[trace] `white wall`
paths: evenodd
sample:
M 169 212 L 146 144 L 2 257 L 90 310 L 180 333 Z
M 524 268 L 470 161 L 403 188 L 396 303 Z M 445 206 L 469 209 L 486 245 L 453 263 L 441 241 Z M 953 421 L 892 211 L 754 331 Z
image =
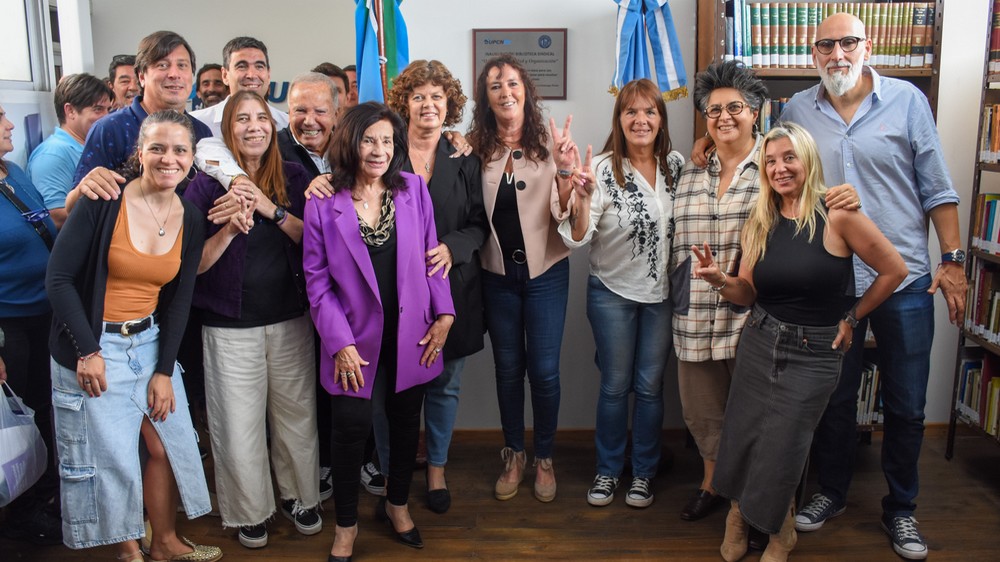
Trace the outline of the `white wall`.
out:
M 125 0 L 92 0 L 94 51 L 98 74 L 113 54 L 134 52 L 140 38 L 157 29 L 172 29 L 186 37 L 197 53 L 198 63 L 221 62 L 221 47 L 234 35 L 252 35 L 269 45 L 273 81 L 282 82 L 324 60 L 343 65 L 354 59 L 353 1 L 298 0 L 280 5 L 259 0 L 236 2 L 200 2 L 177 0 L 167 3 L 138 3 Z M 550 115 L 560 119 L 572 112 L 574 135 L 579 143 L 601 145 L 607 134 L 613 101 L 606 92 L 613 69 L 615 4 L 609 0 L 508 0 L 501 5 L 447 0 L 409 0 L 401 5 L 410 33 L 410 58 L 437 58 L 446 64 L 464 84 L 468 95 L 474 84 L 470 29 L 482 27 L 564 27 L 569 29 L 568 100 L 545 103 Z M 969 0 L 949 3 L 945 12 L 938 118 L 946 159 L 963 202 L 961 207 L 963 239 L 966 232 L 978 110 L 988 0 Z M 562 401 L 560 428 L 592 428 L 598 387 L 598 373 L 593 363 L 594 345 L 585 313 L 586 252 L 581 250 L 571 258 L 571 292 L 562 357 Z M 459 428 L 491 428 L 499 426 L 490 349 L 467 361 L 458 423 Z M 937 335 L 932 360 L 932 378 L 928 395 L 927 422 L 947 422 L 957 334 L 948 324 L 943 302 L 938 303 L 936 314 Z M 691 84 L 694 66 L 696 0 L 671 0 L 671 4 Z M 674 147 L 687 155 L 693 133 L 693 108 L 689 98 L 667 105 Z M 665 384 L 666 427 L 682 427 L 673 368 Z M 467 126 L 472 107 L 468 108 L 462 128 Z

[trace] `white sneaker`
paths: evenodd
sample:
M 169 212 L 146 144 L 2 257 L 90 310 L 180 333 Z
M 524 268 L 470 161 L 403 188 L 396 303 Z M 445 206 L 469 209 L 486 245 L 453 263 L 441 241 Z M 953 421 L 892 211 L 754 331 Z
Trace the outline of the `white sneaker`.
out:
M 647 507 L 653 503 L 654 497 L 651 488 L 651 483 L 650 479 L 641 477 L 634 477 L 629 490 L 626 496 L 626 504 L 632 507 L 641 508 Z
M 386 483 L 385 478 L 373 462 L 369 462 L 361 467 L 361 483 L 370 494 L 380 496 L 385 494 Z

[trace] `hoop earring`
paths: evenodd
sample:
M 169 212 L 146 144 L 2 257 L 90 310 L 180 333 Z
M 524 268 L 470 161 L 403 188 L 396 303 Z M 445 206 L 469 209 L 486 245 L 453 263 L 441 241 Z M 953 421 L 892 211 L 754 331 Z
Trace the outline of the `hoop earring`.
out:
M 140 161 L 139 168 L 139 175 L 140 177 L 143 176 L 144 168 L 143 170 L 143 165 Z
M 189 182 L 194 180 L 198 173 L 194 166 L 191 166 L 186 176 L 186 178 Z

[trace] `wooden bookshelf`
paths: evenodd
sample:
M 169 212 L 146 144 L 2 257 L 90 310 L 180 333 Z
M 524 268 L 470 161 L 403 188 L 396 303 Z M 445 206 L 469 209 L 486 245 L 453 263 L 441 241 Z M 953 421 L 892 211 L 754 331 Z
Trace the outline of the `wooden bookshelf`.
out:
M 1000 345 L 980 336 L 971 329 L 965 327 L 960 331 L 953 383 L 950 417 L 946 444 L 945 459 L 953 458 L 957 424 L 962 424 L 973 428 L 974 432 L 999 445 L 1000 437 L 991 434 L 984 429 L 986 421 L 982 419 L 977 424 L 963 412 L 967 406 L 958 407 L 961 397 L 963 372 L 966 361 L 978 361 L 978 354 L 1000 359 Z M 1000 173 L 1000 164 L 979 161 L 981 147 L 977 146 L 975 170 L 973 181 L 971 213 L 967 238 L 968 256 L 966 267 L 967 277 L 972 281 L 982 262 L 1000 266 L 1000 256 L 973 246 L 973 240 L 978 231 L 976 218 L 983 173 Z M 1000 83 L 1000 74 L 989 74 L 990 40 L 993 18 L 991 1 L 991 12 L 985 30 L 986 36 L 980 109 L 982 114 L 988 105 L 1000 103 L 1000 89 L 993 88 Z M 979 313 L 981 303 L 977 297 L 975 282 L 972 282 L 966 308 L 966 319 L 975 319 Z M 980 119 L 977 141 L 987 133 L 982 119 Z M 984 418 L 986 411 L 979 411 L 977 415 Z M 979 405 L 982 410 L 984 399 Z M 973 351 L 977 346 L 981 351 Z M 993 325 L 988 321 L 987 327 Z
M 726 0 L 698 0 L 696 66 L 698 71 L 704 70 L 710 63 L 723 61 L 726 51 Z M 944 0 L 935 0 L 935 18 L 932 33 L 932 43 L 935 54 L 933 64 L 929 67 L 905 68 L 874 66 L 879 75 L 904 79 L 911 82 L 927 96 L 932 111 L 936 117 L 937 100 L 939 85 L 939 72 L 942 23 L 944 16 Z M 764 67 L 754 68 L 757 75 L 764 79 L 774 97 L 786 97 L 788 91 L 800 91 L 818 82 L 819 78 L 810 56 L 809 66 L 805 68 L 782 68 Z M 706 131 L 703 115 L 695 111 L 695 138 L 703 136 Z M 996 80 L 1000 83 L 1000 75 L 996 75 Z M 884 4 L 886 0 L 874 0 Z M 819 3 L 830 3 L 824 0 Z

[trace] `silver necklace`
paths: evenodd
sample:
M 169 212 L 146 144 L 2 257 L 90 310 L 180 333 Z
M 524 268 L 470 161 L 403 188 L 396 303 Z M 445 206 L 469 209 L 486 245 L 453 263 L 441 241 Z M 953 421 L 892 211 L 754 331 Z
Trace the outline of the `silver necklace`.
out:
M 173 201 L 177 196 L 172 196 L 168 205 L 168 209 L 164 220 L 161 225 L 146 196 L 141 180 L 139 181 L 139 187 L 143 196 L 143 200 L 155 222 L 159 228 L 158 235 L 161 237 L 165 236 L 166 232 L 164 228 L 169 216 Z
M 413 150 L 410 151 L 411 161 L 413 156 L 420 156 L 420 159 L 424 162 L 423 166 L 425 173 L 430 174 L 431 172 L 431 164 L 429 159 L 425 159 L 420 154 Z

